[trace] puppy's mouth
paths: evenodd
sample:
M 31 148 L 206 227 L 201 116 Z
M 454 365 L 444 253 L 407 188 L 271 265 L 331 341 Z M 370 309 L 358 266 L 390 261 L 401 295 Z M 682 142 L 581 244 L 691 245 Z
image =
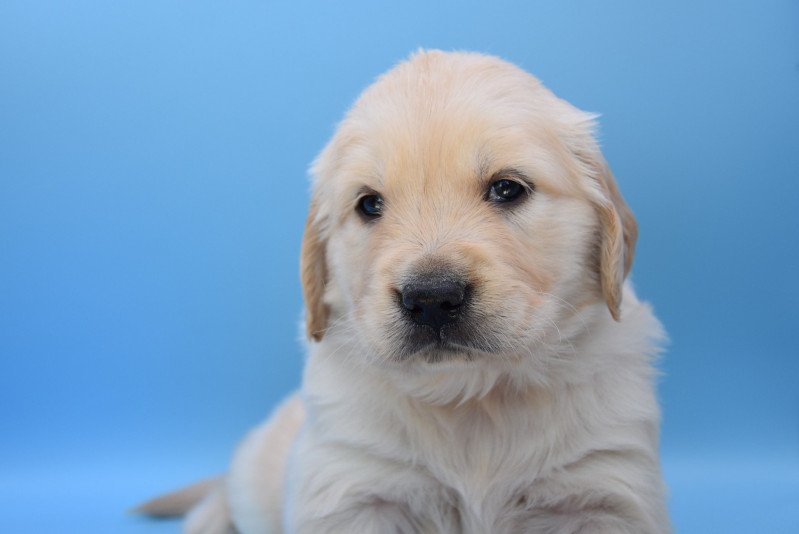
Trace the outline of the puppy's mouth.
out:
M 461 324 L 442 327 L 438 331 L 426 326 L 411 326 L 406 335 L 398 356 L 399 361 L 422 360 L 431 363 L 454 360 L 472 360 L 482 353 L 491 353 L 496 351 L 486 343 L 481 343 L 466 333 L 470 330 L 475 332 L 476 328 L 469 329 L 467 324 Z

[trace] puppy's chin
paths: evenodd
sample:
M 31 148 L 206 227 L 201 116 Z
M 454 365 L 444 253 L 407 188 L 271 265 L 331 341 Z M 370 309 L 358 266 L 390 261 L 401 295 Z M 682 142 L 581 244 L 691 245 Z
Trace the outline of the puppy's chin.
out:
M 412 346 L 407 349 L 403 354 L 399 355 L 398 362 L 421 362 L 431 364 L 437 363 L 458 361 L 465 362 L 473 361 L 479 357 L 489 355 L 486 351 L 480 350 L 460 344 L 449 341 L 438 340 L 427 343 L 418 347 Z
M 508 348 L 508 343 L 495 333 L 467 322 L 462 324 L 445 326 L 439 333 L 428 327 L 402 323 L 390 329 L 392 334 L 380 337 L 391 342 L 380 342 L 376 348 L 378 353 L 383 354 L 383 360 L 388 363 L 405 364 L 430 364 L 446 362 L 469 362 L 492 357 L 499 357 L 502 352 Z

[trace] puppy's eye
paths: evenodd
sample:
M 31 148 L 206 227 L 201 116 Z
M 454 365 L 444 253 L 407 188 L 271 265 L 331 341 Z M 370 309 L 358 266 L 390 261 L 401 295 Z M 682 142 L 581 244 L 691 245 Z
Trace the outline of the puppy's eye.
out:
M 384 202 L 381 196 L 376 194 L 372 194 L 370 195 L 366 195 L 360 198 L 357 205 L 357 210 L 365 217 L 369 219 L 379 218 L 382 214 Z
M 498 203 L 503 203 L 515 201 L 527 192 L 523 185 L 516 181 L 508 179 L 499 179 L 491 184 L 487 193 L 487 200 Z

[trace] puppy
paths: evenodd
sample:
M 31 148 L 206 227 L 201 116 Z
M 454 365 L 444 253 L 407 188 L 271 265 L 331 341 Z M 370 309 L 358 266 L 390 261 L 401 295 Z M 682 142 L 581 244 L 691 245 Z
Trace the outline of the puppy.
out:
M 140 511 L 158 516 L 189 512 L 185 529 L 192 533 L 615 533 L 664 533 L 670 531 L 658 458 L 658 412 L 652 363 L 663 335 L 659 322 L 624 281 L 632 264 L 637 227 L 593 136 L 594 117 L 553 96 L 537 79 L 505 61 L 481 54 L 420 51 L 381 77 L 360 96 L 312 167 L 313 191 L 300 259 L 309 347 L 302 388 L 243 441 L 226 476 L 149 502 Z

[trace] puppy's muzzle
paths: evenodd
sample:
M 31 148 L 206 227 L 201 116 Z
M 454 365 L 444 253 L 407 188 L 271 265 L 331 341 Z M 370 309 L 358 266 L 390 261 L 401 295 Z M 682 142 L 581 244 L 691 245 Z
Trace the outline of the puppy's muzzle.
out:
M 448 272 L 444 272 L 415 277 L 412 281 L 403 285 L 399 293 L 399 302 L 406 316 L 417 325 L 431 328 L 439 337 L 442 328 L 460 320 L 468 298 L 467 283 L 460 277 Z

